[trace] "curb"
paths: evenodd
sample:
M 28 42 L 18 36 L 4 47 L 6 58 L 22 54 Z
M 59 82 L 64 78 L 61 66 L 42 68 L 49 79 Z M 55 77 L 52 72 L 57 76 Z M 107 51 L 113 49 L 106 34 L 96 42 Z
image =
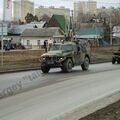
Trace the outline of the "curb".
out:
M 71 112 L 67 112 L 61 115 L 59 115 L 52 119 L 50 120 L 79 120 L 84 117 L 90 114 L 95 112 L 96 111 L 106 107 L 107 106 L 116 102 L 119 100 L 120 100 L 120 89 L 118 90 L 111 93 L 112 94 L 102 96 L 98 98 L 93 101 L 91 101 L 83 105 L 79 106 L 79 107 L 74 109 L 74 110 L 69 111 Z
M 40 67 L 36 67 L 38 68 L 28 68 L 22 69 L 12 70 L 4 71 L 0 71 L 0 75 L 1 74 L 13 73 L 20 72 L 31 71 L 36 70 L 40 70 Z
M 20 72 L 31 71 L 36 70 L 40 70 L 40 67 L 35 67 L 37 68 L 30 68 L 20 69 L 12 70 L 4 71 L 0 71 L 0 75 L 1 74 L 13 73 Z M 112 62 L 109 60 L 104 60 L 106 61 L 101 61 L 91 62 L 91 64 L 99 64 L 103 63 Z

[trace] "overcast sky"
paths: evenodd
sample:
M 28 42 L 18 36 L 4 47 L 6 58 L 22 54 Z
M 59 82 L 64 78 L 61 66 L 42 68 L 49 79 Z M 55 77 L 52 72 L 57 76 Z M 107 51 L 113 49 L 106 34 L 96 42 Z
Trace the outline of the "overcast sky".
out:
M 35 2 L 35 5 L 39 6 L 37 5 L 43 5 L 48 6 L 53 5 L 58 7 L 61 6 L 65 6 L 69 8 L 70 6 L 70 8 L 73 7 L 73 2 L 76 1 L 90 1 L 90 0 L 32 0 L 30 0 Z M 118 6 L 118 4 L 120 1 L 120 0 L 96 0 L 97 1 L 98 5 L 98 7 L 103 6 Z M 96 1 L 95 0 L 91 0 L 92 1 Z
M 73 9 L 73 2 L 77 0 L 32 0 L 30 1 L 34 1 L 36 7 L 37 6 L 42 6 L 40 5 L 45 6 L 47 7 L 48 6 L 53 6 L 57 7 L 64 6 L 68 8 Z M 97 5 L 98 7 L 103 6 L 107 7 L 114 6 L 118 6 L 116 7 L 120 6 L 120 4 L 118 4 L 120 1 L 120 0 L 95 0 L 97 1 Z M 2 6 L 3 0 L 0 0 L 0 18 L 1 20 L 3 6 L 3 4 Z M 89 1 L 87 0 L 80 0 L 83 1 Z

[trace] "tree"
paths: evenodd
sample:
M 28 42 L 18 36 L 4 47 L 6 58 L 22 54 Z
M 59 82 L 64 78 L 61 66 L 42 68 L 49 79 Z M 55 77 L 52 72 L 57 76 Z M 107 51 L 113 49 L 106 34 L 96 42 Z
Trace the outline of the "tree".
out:
M 111 32 L 110 23 L 106 21 L 105 17 L 104 20 L 104 24 L 103 22 L 104 30 L 104 35 L 103 36 L 104 40 L 110 40 L 110 36 Z
M 49 21 L 51 17 L 46 14 L 44 14 L 41 18 L 41 19 L 39 20 L 48 22 Z
M 89 13 L 83 14 L 79 13 L 78 20 L 78 21 L 85 22 L 93 22 L 94 14 L 92 14 L 88 12 Z
M 110 17 L 111 17 L 112 24 L 115 26 L 116 26 L 120 25 L 120 9 L 118 8 L 114 9 L 112 9 L 111 12 L 112 13 Z
M 39 17 L 35 15 L 34 17 L 34 21 L 39 21 L 38 18 Z
M 38 16 L 36 14 L 35 16 L 30 13 L 26 13 L 28 14 L 25 16 L 26 23 L 29 23 L 35 21 L 39 21 L 38 18 Z
M 27 15 L 25 17 L 26 23 L 30 23 L 30 22 L 34 21 L 34 17 L 31 13 L 27 13 Z
M 110 23 L 110 21 L 112 25 L 115 26 L 120 25 L 120 9 L 118 8 L 117 8 L 111 7 L 113 8 L 106 9 L 102 9 L 102 11 L 98 13 L 98 18 L 100 18 L 102 20 L 106 19 L 106 21 Z

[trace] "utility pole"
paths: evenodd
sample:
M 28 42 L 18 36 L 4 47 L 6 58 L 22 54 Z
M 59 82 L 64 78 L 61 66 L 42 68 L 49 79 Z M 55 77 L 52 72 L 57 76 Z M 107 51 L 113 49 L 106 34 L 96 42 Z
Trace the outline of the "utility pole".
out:
M 73 10 L 71 10 L 70 21 L 70 32 L 72 38 L 73 36 L 74 31 L 73 20 Z
M 3 67 L 3 23 L 1 23 L 1 64 Z
M 112 47 L 113 42 L 112 41 L 112 24 L 111 17 L 111 13 L 110 16 L 110 25 L 109 23 L 110 29 L 110 44 Z
M 72 31 L 73 29 L 73 10 L 71 10 L 71 19 Z

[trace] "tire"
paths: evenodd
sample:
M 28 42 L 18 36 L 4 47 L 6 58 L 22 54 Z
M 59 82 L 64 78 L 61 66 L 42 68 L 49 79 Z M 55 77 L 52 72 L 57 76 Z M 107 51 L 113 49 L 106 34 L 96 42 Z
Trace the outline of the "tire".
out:
M 67 59 L 63 64 L 63 66 L 61 68 L 63 72 L 68 73 L 72 71 L 73 63 L 71 59 Z
M 48 73 L 50 69 L 50 67 L 45 66 L 41 66 L 41 69 L 43 73 Z
M 61 68 L 62 71 L 64 71 L 63 65 Z
M 120 64 L 120 60 L 116 62 L 118 63 L 119 64 Z
M 113 57 L 112 62 L 112 64 L 115 64 L 116 61 Z
M 81 66 L 82 70 L 84 71 L 88 70 L 89 66 L 89 64 L 90 62 L 88 57 L 85 57 L 83 64 Z

